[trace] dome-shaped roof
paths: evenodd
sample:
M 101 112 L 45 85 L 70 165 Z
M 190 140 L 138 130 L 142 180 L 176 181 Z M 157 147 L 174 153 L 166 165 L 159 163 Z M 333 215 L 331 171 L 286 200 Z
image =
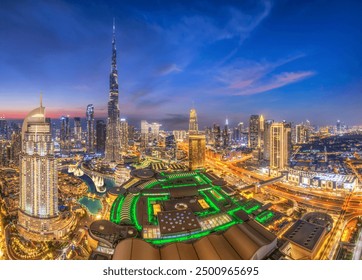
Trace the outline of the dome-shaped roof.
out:
M 24 134 L 27 129 L 28 125 L 28 124 L 35 123 L 45 123 L 45 106 L 44 108 L 41 104 L 40 107 L 34 109 L 30 112 L 27 115 L 24 120 L 22 128 L 22 133 Z

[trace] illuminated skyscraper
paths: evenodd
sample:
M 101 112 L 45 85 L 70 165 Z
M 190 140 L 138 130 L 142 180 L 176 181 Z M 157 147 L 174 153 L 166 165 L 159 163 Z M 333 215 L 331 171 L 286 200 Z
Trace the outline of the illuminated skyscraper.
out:
M 179 142 L 181 142 L 185 140 L 186 138 L 186 131 L 184 130 L 174 130 L 173 133 L 174 137 L 175 135 L 175 140 Z
M 309 130 L 307 126 L 303 124 L 299 124 L 295 126 L 297 127 L 296 128 L 295 143 L 299 144 L 303 144 L 308 142 L 309 140 Z
M 274 121 L 272 120 L 265 120 L 264 125 L 264 147 L 263 158 L 266 160 L 270 160 L 270 143 L 271 125 L 272 125 Z
M 21 133 L 17 131 L 13 131 L 13 133 L 11 137 L 11 158 L 13 163 L 17 166 L 19 166 L 19 158 L 21 151 Z
M 214 147 L 217 149 L 221 148 L 222 144 L 222 134 L 220 126 L 217 124 L 213 124 L 213 132 L 212 130 L 214 142 Z
M 228 120 L 227 118 L 225 124 L 222 137 L 223 139 L 223 148 L 227 148 L 229 146 L 230 142 L 230 138 L 229 127 Z
M 54 147 L 51 136 L 50 124 L 45 117 L 45 109 L 40 102 L 40 107 L 33 110 L 27 115 L 23 123 L 22 130 L 22 149 L 20 157 L 20 196 L 18 216 L 18 230 L 26 238 L 38 240 L 50 240 L 61 236 L 65 234 L 64 225 L 67 223 L 58 217 L 58 167 L 56 158 L 54 156 Z
M 270 129 L 270 168 L 283 169 L 288 165 L 289 152 L 291 129 L 290 124 L 286 123 L 272 123 Z
M 61 122 L 60 135 L 60 139 L 61 153 L 64 154 L 69 154 L 70 152 L 70 127 L 69 116 L 62 116 L 60 120 Z
M 202 134 L 194 135 L 189 135 L 189 168 L 190 170 L 194 170 L 202 168 L 204 168 L 205 162 L 205 158 L 206 140 L 205 135 L 200 135 Z
M 260 127 L 260 119 L 259 115 L 252 115 L 249 120 L 249 135 L 248 146 L 253 149 L 258 147 L 259 145 Z
M 120 130 L 121 144 L 121 148 L 122 152 L 127 152 L 128 146 L 128 124 L 126 120 L 127 119 L 122 118 L 120 121 Z
M 337 134 L 338 133 L 342 132 L 341 131 L 341 127 L 342 127 L 340 120 L 337 120 L 336 127 Z
M 118 162 L 121 158 L 121 149 L 120 128 L 119 115 L 120 117 L 118 94 L 119 96 L 118 85 L 118 78 L 116 56 L 116 51 L 115 28 L 115 23 L 113 23 L 112 53 L 112 58 L 110 78 L 110 87 L 108 107 L 107 132 L 106 138 L 106 142 L 105 159 L 110 162 Z
M 141 146 L 142 148 L 146 148 L 148 146 L 149 138 L 149 133 L 150 127 L 147 121 L 146 120 L 142 120 L 141 123 Z
M 190 111 L 189 128 L 189 135 L 196 134 L 198 134 L 198 129 L 197 114 L 195 109 L 193 107 Z
M 0 117 L 0 139 L 8 139 L 8 125 L 6 120 L 5 117 Z
M 95 136 L 94 129 L 94 108 L 93 104 L 89 104 L 87 107 L 86 115 L 87 127 L 86 147 L 88 153 L 94 153 Z
M 82 138 L 81 136 L 82 134 L 81 121 L 80 117 L 75 117 L 74 120 L 74 143 L 76 148 L 80 148 L 82 147 L 81 142 Z

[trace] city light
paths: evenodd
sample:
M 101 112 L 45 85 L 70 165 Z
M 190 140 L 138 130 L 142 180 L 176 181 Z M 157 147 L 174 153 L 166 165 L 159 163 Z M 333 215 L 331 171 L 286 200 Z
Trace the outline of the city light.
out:
M 104 8 L 90 0 L 90 5 L 69 3 L 63 7 L 41 3 L 31 7 L 14 4 L 4 5 L 0 29 L 1 43 L 0 92 L 0 259 L 19 260 L 107 260 L 159 259 L 362 260 L 362 156 L 361 65 L 357 62 L 361 56 L 360 38 L 362 5 L 357 0 L 339 7 L 327 1 L 319 3 L 292 3 L 288 1 L 247 1 L 171 4 L 162 0 L 150 10 L 146 4 L 111 1 Z

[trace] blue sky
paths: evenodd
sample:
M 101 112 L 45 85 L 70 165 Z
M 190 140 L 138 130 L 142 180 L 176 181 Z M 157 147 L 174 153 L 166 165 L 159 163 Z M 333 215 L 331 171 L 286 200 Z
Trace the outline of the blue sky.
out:
M 84 117 L 86 106 L 91 103 L 95 106 L 96 117 L 105 117 L 108 98 L 112 27 L 112 17 L 116 20 L 118 62 L 121 116 L 138 126 L 141 119 L 162 122 L 166 129 L 186 129 L 189 109 L 195 104 L 201 126 L 224 122 L 227 116 L 231 125 L 247 120 L 251 114 L 264 114 L 266 118 L 299 122 L 308 119 L 315 125 L 334 124 L 338 118 L 349 124 L 361 124 L 362 114 L 362 1 L 305 0 L 255 1 L 152 1 L 15 1 L 1 0 L 0 8 L 0 114 L 8 118 L 22 117 L 38 104 L 39 93 L 43 92 L 45 105 L 49 116 L 57 118 L 64 114 Z

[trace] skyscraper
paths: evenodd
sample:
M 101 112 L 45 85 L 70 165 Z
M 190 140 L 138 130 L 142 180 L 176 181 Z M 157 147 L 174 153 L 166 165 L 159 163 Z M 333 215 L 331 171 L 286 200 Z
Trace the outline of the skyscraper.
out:
M 58 219 L 58 170 L 57 161 L 54 155 L 54 147 L 51 136 L 50 124 L 45 117 L 45 109 L 40 102 L 40 107 L 33 110 L 27 115 L 23 123 L 22 130 L 22 149 L 20 157 L 20 198 L 18 216 L 18 230 L 26 238 L 38 240 L 50 240 L 64 235 L 66 231 L 66 220 Z
M 74 145 L 76 148 L 80 148 L 82 147 L 81 143 L 82 137 L 81 138 L 82 133 L 81 122 L 81 118 L 79 117 L 75 117 L 74 120 Z
M 88 153 L 94 153 L 94 144 L 95 140 L 94 130 L 94 108 L 93 104 L 89 104 L 87 107 L 86 115 L 87 127 L 86 147 Z
M 104 121 L 102 120 L 97 120 L 96 125 L 96 152 L 102 154 L 106 153 L 105 152 L 106 134 L 106 125 Z
M 60 136 L 60 141 L 61 153 L 66 155 L 70 153 L 70 127 L 69 116 L 62 116 L 60 120 L 61 121 Z
M 308 142 L 309 140 L 309 130 L 306 125 L 304 125 L 303 123 L 301 124 L 296 125 L 296 128 L 295 143 L 299 144 L 303 144 Z
M 126 119 L 122 118 L 120 121 L 120 130 L 121 144 L 121 148 L 122 152 L 127 152 L 128 146 L 128 121 L 127 123 Z
M 260 128 L 260 116 L 258 115 L 251 115 L 250 119 L 249 120 L 249 140 L 248 142 L 249 148 L 255 149 L 255 148 L 259 147 Z
M 5 117 L 0 117 L 0 139 L 8 139 L 8 125 L 6 120 Z
M 197 114 L 195 109 L 193 107 L 190 111 L 189 128 L 189 135 L 196 134 L 198 134 L 198 129 Z
M 147 121 L 146 120 L 142 120 L 141 123 L 141 146 L 142 148 L 146 148 L 148 146 L 149 138 L 149 133 L 150 127 Z
M 189 136 L 189 169 L 192 170 L 203 168 L 204 168 L 205 162 L 205 156 L 206 142 L 205 135 L 198 134 L 192 134 L 190 135 Z
M 264 147 L 263 158 L 266 160 L 270 160 L 270 143 L 271 125 L 272 125 L 274 121 L 272 120 L 265 120 L 264 125 Z
M 105 159 L 110 162 L 118 162 L 121 158 L 121 147 L 120 130 L 119 115 L 120 117 L 118 94 L 119 96 L 118 87 L 118 78 L 116 56 L 116 48 L 115 27 L 115 23 L 113 23 L 112 53 L 112 58 L 110 78 L 110 87 L 108 107 L 107 132 L 106 138 L 106 142 Z
M 176 140 L 174 135 L 172 134 L 173 135 L 166 136 L 165 141 L 165 145 L 166 151 L 167 151 L 170 158 L 168 159 L 172 160 L 176 160 L 177 149 L 177 145 Z
M 282 122 L 284 123 L 275 123 L 271 124 L 270 131 L 270 168 L 283 169 L 288 165 L 289 153 L 291 130 L 290 124 Z
M 337 134 L 338 133 L 342 132 L 341 131 L 341 127 L 342 127 L 340 120 L 337 120 L 336 127 Z
M 11 158 L 13 163 L 17 166 L 19 166 L 19 158 L 21 151 L 21 133 L 17 131 L 13 131 L 11 138 Z
M 220 126 L 217 124 L 213 124 L 213 133 L 214 143 L 214 147 L 217 149 L 221 148 L 222 144 L 222 134 Z
M 228 119 L 226 119 L 226 120 L 223 132 L 223 148 L 227 148 L 229 145 L 230 141 L 230 137 L 229 128 Z

